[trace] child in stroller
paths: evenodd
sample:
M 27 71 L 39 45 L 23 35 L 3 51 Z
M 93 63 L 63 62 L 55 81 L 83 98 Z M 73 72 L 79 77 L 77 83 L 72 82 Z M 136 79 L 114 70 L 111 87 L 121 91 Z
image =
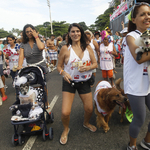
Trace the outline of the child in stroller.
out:
M 53 139 L 53 129 L 50 127 L 48 132 L 46 124 L 47 122 L 53 123 L 54 117 L 53 118 L 53 113 L 48 113 L 45 107 L 45 103 L 47 100 L 47 95 L 45 89 L 46 84 L 43 73 L 41 67 L 35 66 L 30 66 L 32 67 L 27 67 L 20 70 L 19 71 L 17 76 L 15 79 L 15 85 L 18 89 L 19 91 L 19 95 L 18 99 L 10 108 L 11 111 L 12 109 L 12 113 L 11 122 L 13 126 L 14 124 L 14 134 L 12 137 L 12 144 L 14 145 L 18 145 L 16 144 L 22 145 L 25 141 L 23 137 L 25 135 L 31 135 L 37 133 L 43 133 L 43 140 L 46 140 L 48 136 L 51 139 Z M 19 126 L 22 125 L 24 129 L 19 132 Z

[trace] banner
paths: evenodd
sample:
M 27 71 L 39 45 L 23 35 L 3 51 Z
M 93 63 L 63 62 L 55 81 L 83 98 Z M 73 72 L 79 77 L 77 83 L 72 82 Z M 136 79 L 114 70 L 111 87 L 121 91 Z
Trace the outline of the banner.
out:
M 118 16 L 124 11 L 126 11 L 128 9 L 127 4 L 127 2 L 120 4 L 120 7 L 116 10 L 114 12 L 110 17 L 110 21 L 111 21 Z

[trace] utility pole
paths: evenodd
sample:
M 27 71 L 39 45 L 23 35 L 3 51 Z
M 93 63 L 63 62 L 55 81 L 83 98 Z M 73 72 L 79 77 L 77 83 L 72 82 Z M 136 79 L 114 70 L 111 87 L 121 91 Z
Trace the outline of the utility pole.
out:
M 47 4 L 49 8 L 50 18 L 51 30 L 51 34 L 53 34 L 52 22 L 51 17 L 51 16 L 50 3 L 50 2 L 51 1 L 47 0 Z

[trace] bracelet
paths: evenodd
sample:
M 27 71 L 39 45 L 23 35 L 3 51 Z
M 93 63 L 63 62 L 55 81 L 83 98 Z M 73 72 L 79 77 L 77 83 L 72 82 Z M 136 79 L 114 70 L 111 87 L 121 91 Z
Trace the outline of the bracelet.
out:
M 21 67 L 22 69 L 22 66 L 18 66 L 16 67 Z
M 64 70 L 62 69 L 59 74 L 61 75 Z
M 36 36 L 35 39 L 39 38 L 40 37 Z

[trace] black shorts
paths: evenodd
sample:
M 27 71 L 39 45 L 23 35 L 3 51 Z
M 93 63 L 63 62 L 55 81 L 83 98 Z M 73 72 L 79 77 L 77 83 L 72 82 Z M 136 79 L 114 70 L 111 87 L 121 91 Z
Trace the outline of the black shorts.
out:
M 63 79 L 62 90 L 63 91 L 65 91 L 71 93 L 75 93 L 76 91 L 77 90 L 79 94 L 86 94 L 91 92 L 91 89 L 89 81 L 77 82 L 72 83 L 74 84 L 69 84 L 68 82 Z

